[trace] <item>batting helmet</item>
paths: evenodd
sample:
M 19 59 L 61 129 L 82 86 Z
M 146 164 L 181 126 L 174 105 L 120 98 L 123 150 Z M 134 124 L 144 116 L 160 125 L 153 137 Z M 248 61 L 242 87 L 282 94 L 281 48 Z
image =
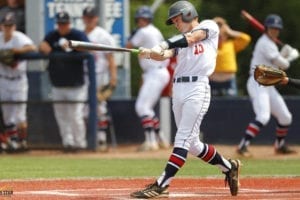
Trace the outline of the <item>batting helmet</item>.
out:
M 280 16 L 275 14 L 271 14 L 267 16 L 264 22 L 265 27 L 270 28 L 268 27 L 272 28 L 276 28 L 281 29 L 283 28 L 283 24 L 282 20 Z
M 173 23 L 171 19 L 176 16 L 181 15 L 182 15 L 182 20 L 185 22 L 191 22 L 194 18 L 198 16 L 198 14 L 195 8 L 190 2 L 186 1 L 178 1 L 170 6 L 168 14 L 168 18 L 166 22 L 167 26 L 168 25 L 174 24 Z
M 138 8 L 135 14 L 135 19 L 140 18 L 144 18 L 152 20 L 153 18 L 153 14 L 150 8 L 151 7 L 146 6 L 142 6 Z

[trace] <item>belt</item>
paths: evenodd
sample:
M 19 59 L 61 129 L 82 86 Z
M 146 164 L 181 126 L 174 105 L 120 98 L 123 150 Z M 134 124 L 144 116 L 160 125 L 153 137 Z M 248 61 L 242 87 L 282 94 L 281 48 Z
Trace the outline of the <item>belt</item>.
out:
M 188 82 L 196 82 L 198 80 L 198 76 L 181 76 L 183 77 L 178 77 L 173 79 L 173 83 Z
M 0 78 L 7 79 L 8 80 L 12 80 L 10 81 L 21 79 L 21 76 L 12 77 L 8 76 L 7 76 L 0 74 Z

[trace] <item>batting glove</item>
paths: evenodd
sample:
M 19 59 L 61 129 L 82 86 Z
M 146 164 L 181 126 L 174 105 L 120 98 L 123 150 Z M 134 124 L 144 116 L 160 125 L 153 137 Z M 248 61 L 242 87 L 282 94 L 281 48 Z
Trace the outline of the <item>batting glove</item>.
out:
M 142 47 L 140 47 L 139 50 L 139 58 L 146 59 L 150 59 L 151 58 L 150 56 L 151 52 L 151 49 L 146 48 Z
M 293 48 L 289 55 L 288 54 L 287 60 L 290 62 L 296 60 L 299 56 L 299 51 L 297 49 Z
M 169 47 L 168 43 L 164 41 L 165 42 L 160 43 L 162 44 L 157 45 L 152 48 L 151 47 L 151 51 L 154 55 L 155 54 L 162 56 L 164 55 L 164 50 L 168 49 Z

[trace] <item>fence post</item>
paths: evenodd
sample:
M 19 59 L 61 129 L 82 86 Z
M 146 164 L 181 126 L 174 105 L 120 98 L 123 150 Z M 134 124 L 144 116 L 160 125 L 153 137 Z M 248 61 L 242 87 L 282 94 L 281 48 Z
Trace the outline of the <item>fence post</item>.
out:
M 87 138 L 88 138 L 88 149 L 92 150 L 96 150 L 97 146 L 97 138 L 96 140 L 97 134 L 97 108 L 96 85 L 95 66 L 93 55 L 90 54 L 88 57 L 88 71 L 89 83 L 88 96 L 89 112 Z

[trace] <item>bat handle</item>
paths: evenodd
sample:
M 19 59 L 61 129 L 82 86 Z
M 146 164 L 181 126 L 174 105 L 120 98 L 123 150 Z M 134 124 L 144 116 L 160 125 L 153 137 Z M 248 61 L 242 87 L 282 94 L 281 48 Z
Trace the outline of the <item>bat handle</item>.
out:
M 139 54 L 140 52 L 140 50 L 136 49 L 131 49 L 131 53 L 135 54 Z

